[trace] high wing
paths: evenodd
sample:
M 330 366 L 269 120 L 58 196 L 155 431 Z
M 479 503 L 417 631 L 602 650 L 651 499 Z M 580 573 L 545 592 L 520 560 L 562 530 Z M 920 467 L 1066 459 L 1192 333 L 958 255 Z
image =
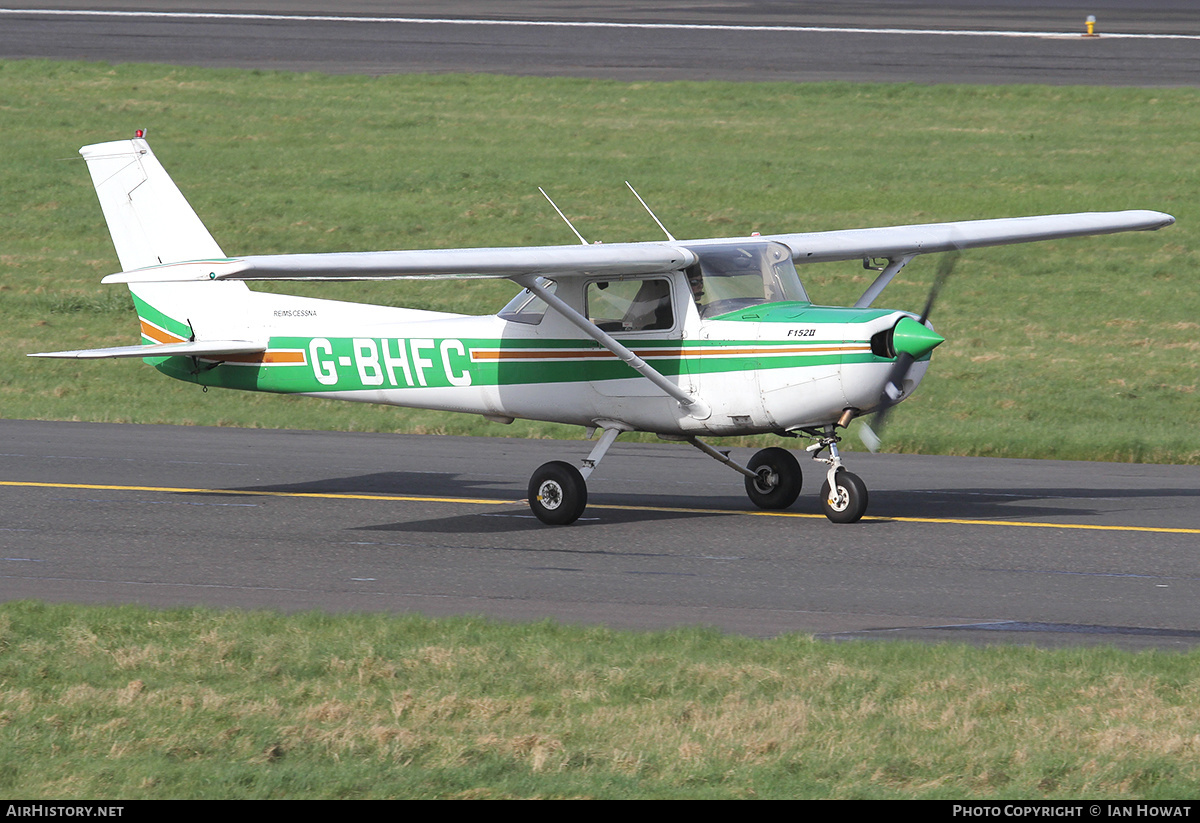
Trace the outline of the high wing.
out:
M 792 249 L 794 263 L 833 262 L 865 258 L 896 259 L 900 257 L 965 249 L 1132 231 L 1156 230 L 1174 224 L 1174 216 L 1146 209 L 1129 211 L 1077 213 L 874 228 L 771 235 L 765 238 L 780 242 Z
M 585 245 L 305 254 L 269 255 L 178 263 L 123 272 L 105 277 L 103 283 L 165 282 L 205 280 L 329 280 L 511 278 L 534 276 L 577 276 L 646 274 L 682 269 L 698 261 L 694 251 L 662 242 Z
M 207 280 L 359 280 L 493 278 L 517 279 L 535 275 L 554 277 L 643 274 L 682 269 L 698 261 L 694 251 L 672 243 L 648 242 L 594 245 L 267 255 L 183 262 L 122 272 L 104 277 L 104 283 L 172 282 Z M 1130 231 L 1155 230 L 1175 223 L 1172 216 L 1155 211 L 1133 210 L 1116 212 L 1080 213 L 789 234 L 765 235 L 757 239 L 780 242 L 790 248 L 796 264 L 861 259 L 905 260 L 919 254 Z M 708 243 L 728 243 L 730 239 L 687 241 L 692 248 Z
M 794 263 L 828 262 L 863 259 L 866 266 L 871 259 L 887 260 L 879 275 L 853 305 L 857 308 L 869 307 L 903 267 L 917 255 L 975 248 L 1132 231 L 1156 230 L 1174 223 L 1172 215 L 1148 210 L 1129 210 L 1117 212 L 1076 213 L 875 228 L 775 235 L 769 237 L 791 248 Z

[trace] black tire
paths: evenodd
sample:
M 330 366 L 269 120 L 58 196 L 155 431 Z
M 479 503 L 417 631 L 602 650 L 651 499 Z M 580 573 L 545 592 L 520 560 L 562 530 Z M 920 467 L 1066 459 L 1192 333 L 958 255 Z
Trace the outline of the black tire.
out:
M 840 469 L 835 476 L 839 494 L 835 503 L 830 503 L 830 487 L 827 479 L 823 484 L 821 491 L 821 501 L 824 512 L 830 521 L 837 523 L 854 523 L 861 519 L 867 509 L 868 501 L 868 491 L 862 480 L 857 475 Z
M 748 497 L 757 507 L 768 510 L 784 509 L 792 505 L 800 494 L 802 482 L 802 474 L 800 466 L 793 453 L 785 449 L 774 447 L 757 452 L 746 466 L 758 476 L 754 478 L 745 478 L 745 486 Z
M 570 464 L 560 461 L 552 461 L 541 466 L 532 474 L 528 487 L 528 498 L 530 507 L 535 516 L 544 523 L 551 525 L 567 525 L 576 521 L 586 508 L 587 500 L 586 484 L 579 470 Z

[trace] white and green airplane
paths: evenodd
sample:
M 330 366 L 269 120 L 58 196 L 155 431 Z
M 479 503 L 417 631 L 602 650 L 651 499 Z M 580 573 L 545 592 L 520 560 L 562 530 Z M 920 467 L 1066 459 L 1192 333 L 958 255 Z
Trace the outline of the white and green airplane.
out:
M 170 377 L 207 386 L 293 394 L 474 414 L 502 423 L 521 418 L 580 425 L 600 438 L 580 468 L 557 460 L 537 468 L 527 487 L 530 508 L 545 524 L 570 524 L 583 513 L 587 500 L 586 479 L 621 432 L 640 431 L 687 442 L 742 474 L 750 500 L 763 509 L 792 506 L 801 491 L 801 466 L 788 449 L 766 448 L 742 465 L 699 438 L 767 433 L 812 439 L 807 449 L 823 466 L 822 506 L 833 522 L 855 522 L 866 512 L 868 492 L 860 478 L 842 468 L 838 431 L 858 416 L 883 413 L 914 392 L 941 337 L 928 322 L 929 303 L 921 314 L 871 307 L 895 274 L 917 255 L 980 247 L 1158 228 L 1174 223 L 1172 216 L 1154 211 L 1083 213 L 835 231 L 680 241 L 669 235 L 657 242 L 580 245 L 229 257 L 222 251 L 141 137 L 82 148 L 123 270 L 102 282 L 128 284 L 140 319 L 141 345 L 34 354 L 62 358 L 140 358 Z M 391 280 L 505 278 L 522 290 L 494 316 L 472 316 L 249 291 L 247 280 Z M 879 276 L 850 308 L 813 305 L 799 279 L 797 264 L 850 260 L 878 263 Z

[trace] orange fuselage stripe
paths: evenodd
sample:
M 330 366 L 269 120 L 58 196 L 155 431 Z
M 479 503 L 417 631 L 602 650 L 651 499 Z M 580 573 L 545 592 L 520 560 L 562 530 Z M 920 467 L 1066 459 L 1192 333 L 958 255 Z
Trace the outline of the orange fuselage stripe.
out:
M 219 359 L 223 362 L 234 364 L 260 364 L 303 365 L 307 362 L 303 351 L 295 350 L 277 350 L 259 353 L 229 354 L 221 355 Z M 142 335 L 157 343 L 172 343 L 187 342 L 184 338 L 166 331 L 142 319 L 140 323 Z M 210 360 L 214 358 L 202 356 L 198 359 Z

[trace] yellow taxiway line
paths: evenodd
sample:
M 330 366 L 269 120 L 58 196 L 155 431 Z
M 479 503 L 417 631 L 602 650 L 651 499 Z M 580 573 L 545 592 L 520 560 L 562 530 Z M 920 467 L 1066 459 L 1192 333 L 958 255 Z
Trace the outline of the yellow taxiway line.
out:
M 336 493 L 285 492 L 261 490 L 216 489 L 181 487 L 130 486 L 116 485 L 0 481 L 0 486 L 10 486 L 96 490 L 199 494 L 272 496 L 279 497 L 310 498 L 415 502 L 467 503 L 482 504 L 510 505 L 522 502 L 521 500 L 507 500 L 462 498 Z
M 0 486 L 118 491 L 135 491 L 164 493 L 263 496 L 344 500 L 364 500 L 396 502 L 425 502 L 455 504 L 512 505 L 525 504 L 525 499 L 499 499 L 305 492 L 227 489 L 33 482 L 19 481 L 0 481 Z M 1170 534 L 1200 534 L 1200 528 L 1185 528 L 1105 525 L 1027 521 L 949 518 L 893 517 L 866 517 L 863 522 L 884 523 L 888 522 L 957 525 L 1155 533 Z M 825 519 L 823 514 L 794 513 L 785 511 L 709 509 L 678 507 L 589 504 L 588 509 L 597 509 L 653 512 L 794 518 Z

